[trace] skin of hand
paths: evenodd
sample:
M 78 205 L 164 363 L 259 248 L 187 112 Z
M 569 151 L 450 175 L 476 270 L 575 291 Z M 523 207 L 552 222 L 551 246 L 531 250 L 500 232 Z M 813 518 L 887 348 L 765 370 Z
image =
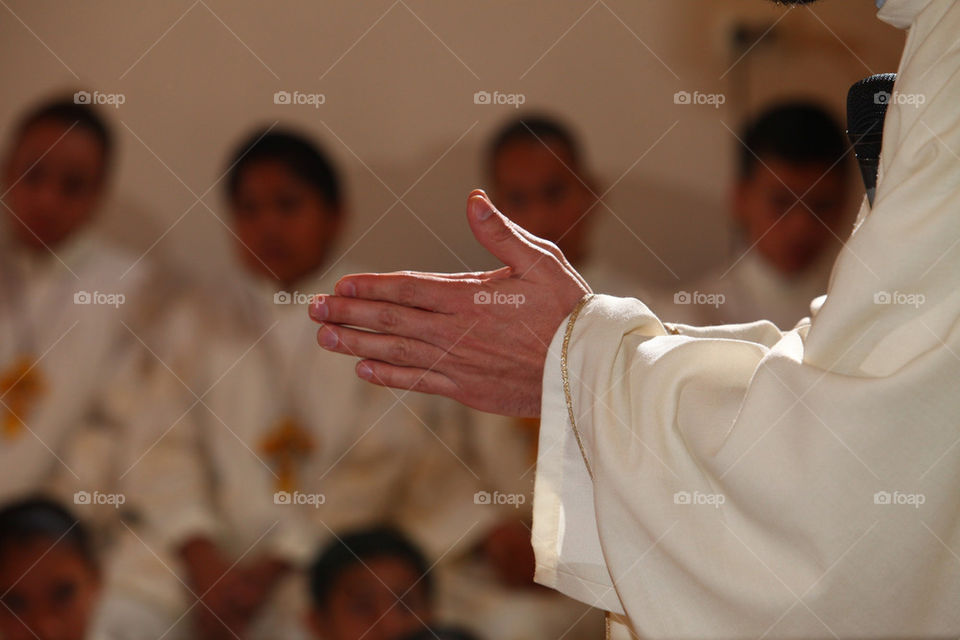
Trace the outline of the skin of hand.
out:
M 223 556 L 212 541 L 204 538 L 194 538 L 182 546 L 181 553 L 188 570 L 188 582 L 196 595 L 201 598 L 201 604 L 195 608 L 197 628 L 201 636 L 215 640 L 242 637 L 259 609 L 264 604 L 275 585 L 289 571 L 289 565 L 281 561 L 267 557 L 258 560 L 247 566 L 232 566 Z
M 285 561 L 268 556 L 257 559 L 249 565 L 242 568 L 237 574 L 239 580 L 242 584 L 238 591 L 238 604 L 252 618 L 267 601 L 277 583 L 291 571 L 291 566 Z
M 507 266 L 493 271 L 455 274 L 409 272 L 349 275 L 338 281 L 333 295 L 317 296 L 308 309 L 312 318 L 322 324 L 317 335 L 318 343 L 327 350 L 358 357 L 357 375 L 373 384 L 446 396 L 479 410 L 513 416 L 535 417 L 540 415 L 542 374 L 549 343 L 561 322 L 591 289 L 554 244 L 530 234 L 497 211 L 484 192 L 476 189 L 467 200 L 467 218 L 476 240 Z
M 189 586 L 200 600 L 194 611 L 194 622 L 198 632 L 202 637 L 219 640 L 243 635 L 246 625 L 241 609 L 235 603 L 234 586 L 233 581 L 228 579 L 231 569 L 229 564 L 212 541 L 205 538 L 193 538 L 181 547 L 181 556 L 187 569 L 187 581 Z
M 513 588 L 535 587 L 534 576 L 536 563 L 529 527 L 519 520 L 507 520 L 500 523 L 491 530 L 480 545 L 480 550 L 503 584 Z

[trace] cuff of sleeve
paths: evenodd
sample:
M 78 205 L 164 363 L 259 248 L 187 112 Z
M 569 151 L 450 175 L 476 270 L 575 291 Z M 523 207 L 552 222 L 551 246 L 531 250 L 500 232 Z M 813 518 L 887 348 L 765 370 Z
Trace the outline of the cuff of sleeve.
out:
M 197 537 L 203 537 L 211 539 L 215 539 L 219 532 L 215 518 L 204 509 L 199 507 L 186 509 L 165 515 L 163 523 L 158 526 L 156 522 L 153 523 L 156 528 L 156 534 L 161 544 L 166 548 L 175 549 L 182 545 L 192 538 Z
M 533 543 L 537 560 L 536 581 L 592 606 L 618 614 L 624 613 L 604 558 L 599 537 L 594 491 L 595 486 L 590 469 L 590 444 L 593 439 L 593 379 L 587 372 L 587 358 L 593 367 L 603 368 L 604 358 L 614 358 L 624 334 L 635 331 L 651 336 L 664 335 L 666 330 L 647 307 L 637 300 L 592 295 L 560 325 L 552 339 L 545 362 L 541 408 L 541 423 L 534 497 Z

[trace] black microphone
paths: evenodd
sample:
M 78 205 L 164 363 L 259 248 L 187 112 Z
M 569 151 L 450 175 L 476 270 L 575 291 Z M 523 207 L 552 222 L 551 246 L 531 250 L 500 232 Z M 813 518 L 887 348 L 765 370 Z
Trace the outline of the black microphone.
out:
M 847 133 L 859 163 L 869 202 L 872 207 L 876 191 L 884 123 L 888 105 L 893 98 L 896 73 L 874 75 L 854 84 L 849 90 L 847 100 Z

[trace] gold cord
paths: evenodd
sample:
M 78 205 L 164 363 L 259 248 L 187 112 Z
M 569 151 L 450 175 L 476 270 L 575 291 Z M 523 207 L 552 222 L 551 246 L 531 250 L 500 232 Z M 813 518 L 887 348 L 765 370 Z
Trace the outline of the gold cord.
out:
M 567 324 L 562 345 L 561 358 L 561 373 L 564 393 L 569 419 L 589 476 L 593 480 L 592 470 L 587 458 L 580 433 L 576 425 L 575 415 L 571 397 L 568 370 L 567 357 L 570 340 L 576 320 L 585 304 L 592 298 L 593 294 L 586 294 L 579 301 L 571 313 Z

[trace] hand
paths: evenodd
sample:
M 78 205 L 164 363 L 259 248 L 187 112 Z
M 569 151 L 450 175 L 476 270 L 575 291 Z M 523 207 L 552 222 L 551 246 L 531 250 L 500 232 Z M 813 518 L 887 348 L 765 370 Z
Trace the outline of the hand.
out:
M 242 589 L 238 590 L 238 603 L 251 619 L 256 615 L 272 594 L 274 588 L 291 570 L 290 563 L 266 555 L 256 560 L 244 568 L 238 573 L 238 577 L 242 583 Z
M 231 567 L 212 541 L 205 538 L 194 538 L 181 547 L 181 554 L 186 566 L 189 587 L 200 601 L 195 608 L 195 622 L 199 636 L 213 640 L 222 640 L 233 639 L 243 635 L 249 622 L 249 618 L 240 602 L 243 598 L 241 591 L 242 581 L 238 580 L 239 572 L 237 567 Z
M 242 636 L 257 613 L 269 597 L 275 586 L 290 570 L 289 563 L 270 557 L 260 558 L 245 566 L 230 566 L 214 544 L 209 539 L 197 537 L 191 540 L 181 548 L 181 554 L 187 565 L 189 581 L 201 603 L 197 608 L 196 622 L 201 636 L 205 638 L 223 639 Z
M 337 283 L 334 295 L 320 296 L 310 305 L 310 317 L 323 324 L 317 335 L 319 344 L 330 351 L 361 357 L 356 373 L 362 378 L 379 385 L 444 395 L 476 409 L 505 415 L 539 417 L 543 366 L 548 346 L 560 323 L 590 289 L 554 244 L 533 236 L 498 212 L 482 191 L 473 191 L 468 200 L 468 221 L 477 240 L 506 266 L 495 271 L 455 274 L 404 272 L 385 274 L 358 274 L 345 277 Z
M 531 531 L 521 520 L 509 520 L 499 524 L 487 535 L 480 547 L 487 561 L 496 572 L 502 583 L 510 587 L 533 587 L 536 563 L 534 551 L 531 541 Z

